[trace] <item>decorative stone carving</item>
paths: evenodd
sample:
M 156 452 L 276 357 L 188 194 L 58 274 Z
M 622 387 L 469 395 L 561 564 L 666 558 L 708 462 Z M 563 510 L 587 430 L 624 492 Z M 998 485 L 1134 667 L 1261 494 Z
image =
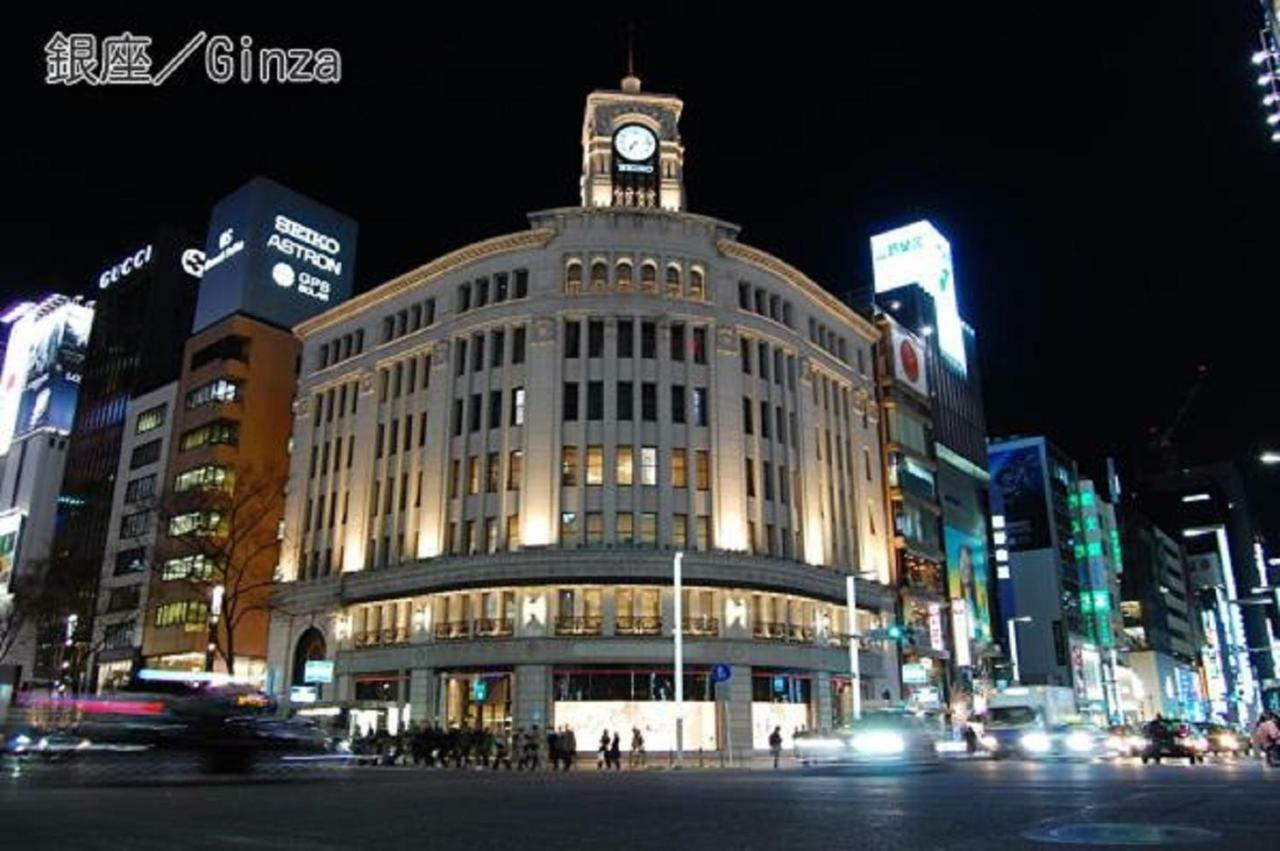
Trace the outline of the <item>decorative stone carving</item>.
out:
M 535 320 L 533 340 L 534 344 L 554 344 L 556 337 L 556 320 L 549 317 L 540 317 Z
M 732 326 L 726 326 L 722 325 L 717 328 L 716 342 L 718 354 L 732 355 L 738 352 L 739 348 L 737 330 Z
M 360 376 L 359 383 L 360 395 L 369 395 L 373 393 L 375 389 L 375 374 L 373 370 L 363 370 Z

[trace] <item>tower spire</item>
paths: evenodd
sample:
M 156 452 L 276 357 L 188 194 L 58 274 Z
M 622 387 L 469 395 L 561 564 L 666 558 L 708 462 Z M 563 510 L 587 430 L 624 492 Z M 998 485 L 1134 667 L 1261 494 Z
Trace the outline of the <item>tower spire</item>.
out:
M 627 32 L 627 74 L 621 82 L 621 90 L 628 93 L 638 93 L 641 88 L 641 80 L 635 75 L 634 62 L 634 24 L 629 22 Z

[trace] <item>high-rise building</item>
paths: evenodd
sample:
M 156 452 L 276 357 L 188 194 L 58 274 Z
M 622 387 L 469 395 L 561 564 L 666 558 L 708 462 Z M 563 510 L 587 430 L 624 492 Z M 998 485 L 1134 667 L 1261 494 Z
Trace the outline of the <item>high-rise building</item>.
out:
M 929 390 L 932 485 L 939 508 L 939 542 L 946 586 L 942 630 L 949 657 L 949 705 L 958 718 L 981 710 L 993 686 L 998 634 L 991 626 L 999 617 L 989 565 L 989 523 L 986 427 L 975 332 L 960 316 L 950 244 L 929 221 L 921 221 L 874 236 L 871 245 L 875 278 L 874 309 L 893 319 L 924 342 L 927 354 L 922 363 Z M 926 520 L 909 512 L 894 529 L 902 535 L 902 524 Z M 932 613 L 931 643 L 938 635 L 937 616 Z
M 1243 722 L 1253 717 L 1264 706 L 1280 710 L 1280 683 L 1276 679 L 1278 646 L 1275 636 L 1280 630 L 1275 592 L 1253 520 L 1243 479 L 1235 465 L 1224 463 L 1177 470 L 1148 478 L 1142 485 L 1141 508 L 1171 534 L 1181 535 L 1191 561 L 1192 584 L 1201 600 L 1201 629 L 1207 644 L 1206 679 L 1222 688 L 1211 688 L 1208 699 L 1218 713 Z
M 1124 551 L 1126 555 L 1122 607 L 1127 638 L 1129 665 L 1142 684 L 1140 700 L 1143 718 L 1158 715 L 1207 721 L 1208 713 L 1200 676 L 1200 613 L 1182 540 L 1166 533 L 1134 507 L 1126 510 L 1124 520 Z
M 34 611 L 29 601 L 35 592 L 33 585 L 47 582 L 61 500 L 58 493 L 68 452 L 68 434 L 75 416 L 94 311 L 92 302 L 53 294 L 29 306 L 11 326 L 0 383 L 0 471 L 0 594 L 4 605 L 25 606 Z M 36 676 L 37 644 L 44 624 L 32 615 L 23 622 L 20 635 L 0 661 L 11 666 L 24 681 Z
M 276 602 L 288 613 L 273 617 L 269 660 L 274 691 L 295 704 L 316 700 L 361 728 L 436 717 L 443 723 L 611 729 L 641 726 L 651 750 L 675 746 L 675 694 L 683 688 L 686 748 L 765 747 L 770 730 L 827 727 L 853 710 L 855 689 L 868 702 L 899 694 L 896 654 L 870 641 L 851 659 L 849 640 L 895 618 L 872 359 L 878 329 L 792 265 L 739 241 L 735 225 L 685 211 L 679 98 L 643 92 L 630 77 L 619 90 L 590 94 L 583 123 L 582 204 L 531 214 L 531 229 L 485 240 L 440 257 L 295 327 L 303 352 Z M 677 682 L 671 648 L 676 631 L 683 636 L 684 677 Z M 717 722 L 716 694 L 725 698 L 724 726 Z M 851 683 L 852 659 L 860 665 L 861 684 Z
M 69 688 L 87 684 L 93 650 L 93 620 L 116 483 L 117 468 L 126 428 L 126 413 L 131 399 L 152 391 L 177 377 L 181 348 L 194 309 L 198 269 L 189 262 L 194 239 L 174 228 L 159 228 L 116 258 L 109 258 L 92 282 L 97 298 L 97 320 L 88 341 L 80 397 L 61 483 L 57 528 L 51 562 L 53 577 L 79 601 L 47 625 L 41 636 L 36 676 Z
M 346 300 L 354 277 L 356 226 L 353 220 L 265 178 L 255 178 L 218 203 L 212 211 L 191 335 L 185 341 L 165 436 L 153 438 L 148 458 L 164 457 L 155 519 L 138 521 L 139 541 L 121 541 L 121 548 L 140 548 L 154 566 L 147 577 L 140 656 L 151 667 L 192 670 L 220 670 L 260 683 L 265 679 L 269 596 L 278 565 L 299 350 L 290 326 Z

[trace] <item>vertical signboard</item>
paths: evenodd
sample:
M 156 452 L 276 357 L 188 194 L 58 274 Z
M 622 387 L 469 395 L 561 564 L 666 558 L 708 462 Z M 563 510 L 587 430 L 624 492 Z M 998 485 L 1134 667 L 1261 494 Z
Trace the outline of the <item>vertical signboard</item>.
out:
M 964 608 L 968 640 L 980 644 L 990 644 L 992 640 L 991 623 L 990 589 L 984 529 L 961 530 L 948 525 L 943 528 L 947 560 L 948 595 L 955 609 L 958 603 Z
M 347 300 L 353 288 L 357 227 L 354 220 L 266 178 L 257 177 L 218 203 L 212 210 L 193 331 L 200 330 L 234 313 L 242 313 L 288 328 Z
M 25 314 L 11 326 L 3 370 L 0 374 L 0 454 L 7 452 L 12 439 L 46 427 L 68 432 L 72 426 L 93 317 L 93 306 L 59 296 L 51 296 Z
M 935 302 L 939 348 L 944 356 L 963 374 L 966 370 L 966 361 L 963 328 L 958 309 L 950 244 L 929 221 L 923 220 L 871 237 L 871 246 L 875 291 L 880 292 L 912 284 L 918 285 L 931 295 Z
M 0 595 L 9 590 L 17 564 L 24 515 L 17 508 L 0 513 Z
M 1047 548 L 1050 544 L 1050 523 L 1046 493 L 1045 468 L 1039 443 L 1026 446 L 993 450 L 989 455 L 989 469 L 991 480 L 990 500 L 992 515 L 1003 515 L 1008 551 L 1015 552 Z

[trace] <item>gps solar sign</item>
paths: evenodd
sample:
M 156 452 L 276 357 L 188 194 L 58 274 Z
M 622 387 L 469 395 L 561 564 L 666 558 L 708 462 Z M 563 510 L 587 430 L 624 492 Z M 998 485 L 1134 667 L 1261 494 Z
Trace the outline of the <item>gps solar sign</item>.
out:
M 265 178 L 258 177 L 216 205 L 211 216 L 194 330 L 204 328 L 237 311 L 287 328 L 342 302 L 351 295 L 355 258 L 356 224 L 352 219 Z

